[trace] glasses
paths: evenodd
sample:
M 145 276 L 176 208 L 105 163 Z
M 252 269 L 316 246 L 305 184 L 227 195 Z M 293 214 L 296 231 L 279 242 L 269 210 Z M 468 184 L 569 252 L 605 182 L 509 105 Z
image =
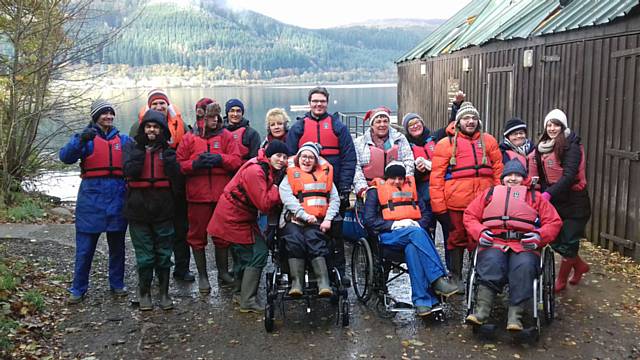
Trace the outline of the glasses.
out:
M 315 157 L 312 155 L 302 155 L 298 158 L 300 158 L 300 160 L 315 160 Z
M 475 116 L 472 116 L 468 115 L 470 116 L 465 116 L 460 119 L 462 121 L 471 122 L 475 122 L 479 120 L 479 118 Z
M 411 123 L 407 126 L 410 128 L 417 128 L 422 126 L 422 123 L 418 121 L 414 123 Z
M 313 104 L 322 104 L 327 103 L 327 100 L 311 100 L 310 102 Z

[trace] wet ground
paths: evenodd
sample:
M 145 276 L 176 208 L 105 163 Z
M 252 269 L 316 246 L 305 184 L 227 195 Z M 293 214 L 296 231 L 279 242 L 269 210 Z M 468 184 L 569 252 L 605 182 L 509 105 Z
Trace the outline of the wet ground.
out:
M 95 259 L 88 296 L 82 304 L 75 306 L 60 304 L 55 310 L 61 319 L 54 337 L 59 340 L 60 354 L 66 358 L 128 359 L 369 359 L 496 358 L 534 359 L 545 358 L 574 359 L 640 359 L 640 283 L 638 278 L 611 268 L 606 253 L 586 245 L 585 256 L 592 264 L 592 270 L 579 287 L 570 286 L 564 294 L 557 298 L 557 319 L 548 327 L 544 328 L 540 341 L 532 346 L 514 343 L 504 330 L 504 313 L 498 310 L 497 319 L 499 326 L 497 338 L 492 340 L 479 339 L 468 326 L 462 324 L 464 309 L 462 297 L 453 298 L 446 306 L 445 322 L 422 321 L 410 313 L 403 313 L 391 318 L 382 318 L 375 310 L 358 302 L 351 290 L 349 296 L 351 316 L 350 326 L 344 328 L 336 324 L 335 308 L 327 301 L 313 302 L 311 314 L 302 303 L 287 303 L 285 320 L 280 313 L 276 313 L 276 332 L 266 333 L 261 315 L 239 314 L 231 299 L 231 292 L 215 287 L 216 272 L 211 264 L 209 274 L 214 288 L 210 296 L 199 296 L 196 283 L 171 283 L 171 290 L 176 309 L 168 311 L 139 312 L 131 303 L 135 298 L 136 277 L 133 251 L 128 241 L 126 279 L 130 294 L 128 299 L 115 299 L 108 293 L 106 243 L 101 240 Z M 73 225 L 0 225 L 0 243 L 14 255 L 24 257 L 64 279 L 60 285 L 67 287 L 73 265 Z M 402 279 L 393 290 L 400 297 L 408 298 L 410 290 L 406 279 Z M 264 301 L 264 287 L 259 291 Z

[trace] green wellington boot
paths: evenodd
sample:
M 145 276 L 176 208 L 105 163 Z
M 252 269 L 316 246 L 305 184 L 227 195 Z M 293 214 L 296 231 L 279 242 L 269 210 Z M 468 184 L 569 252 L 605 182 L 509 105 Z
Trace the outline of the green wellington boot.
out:
M 477 325 L 482 325 L 487 322 L 490 316 L 495 295 L 494 291 L 485 285 L 479 284 L 477 287 L 476 302 L 473 314 L 467 315 L 466 322 Z
M 325 258 L 321 256 L 312 259 L 311 264 L 313 268 L 315 275 L 317 279 L 318 289 L 318 295 L 321 297 L 329 297 L 333 295 L 332 289 L 330 285 L 328 271 Z
M 153 309 L 153 305 L 151 297 L 151 286 L 153 278 L 153 268 L 149 269 L 138 269 L 138 275 L 139 281 L 138 285 L 139 297 L 139 311 L 149 311 Z
M 214 247 L 214 252 L 216 264 L 216 267 L 218 271 L 218 277 L 217 275 L 219 286 L 227 287 L 234 285 L 234 277 L 229 273 L 228 266 L 228 248 L 224 248 Z
M 305 268 L 305 260 L 297 258 L 290 258 L 288 259 L 291 281 L 291 287 L 288 293 L 289 295 L 294 297 L 298 297 L 303 295 L 303 288 L 302 283 L 304 278 Z
M 164 269 L 158 269 L 156 270 L 159 280 L 159 301 L 161 309 L 166 310 L 173 309 L 173 303 L 168 293 L 169 289 L 169 280 L 170 268 Z
M 206 258 L 206 254 L 204 249 L 200 250 L 192 250 L 198 273 L 198 282 L 199 292 L 204 295 L 211 293 L 211 288 L 208 276 L 207 269 Z
M 253 312 L 258 313 L 263 312 L 264 307 L 258 304 L 257 299 L 257 293 L 261 276 L 262 269 L 250 267 L 246 267 L 244 271 L 241 288 L 240 301 L 240 312 L 245 313 Z
M 508 318 L 507 325 L 506 329 L 510 331 L 523 331 L 522 316 L 524 310 L 522 306 L 517 306 L 510 305 L 508 309 Z

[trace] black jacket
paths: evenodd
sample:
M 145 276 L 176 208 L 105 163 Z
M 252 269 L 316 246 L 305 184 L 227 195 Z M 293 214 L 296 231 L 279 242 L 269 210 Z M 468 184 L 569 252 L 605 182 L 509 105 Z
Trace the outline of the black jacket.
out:
M 449 123 L 445 127 L 435 130 L 431 135 L 433 138 L 436 144 L 442 139 L 446 137 L 447 137 L 446 129 L 451 122 L 456 120 L 455 119 L 458 111 L 460 107 L 462 102 L 459 103 L 453 102 L 449 119 Z
M 175 211 L 174 188 L 179 181 L 180 176 L 180 169 L 176 159 L 175 151 L 165 143 L 156 150 L 161 152 L 160 157 L 163 162 L 165 173 L 173 187 L 165 188 L 128 188 L 124 207 L 123 214 L 129 221 L 148 223 L 162 222 L 174 217 Z M 140 176 L 143 170 L 146 152 L 144 145 L 136 142 L 128 142 L 124 148 L 124 158 L 123 171 L 126 179 L 134 179 Z M 136 139 L 141 142 L 145 138 L 143 125 L 147 122 L 158 122 L 168 132 L 165 121 L 154 114 L 147 113 L 141 122 Z

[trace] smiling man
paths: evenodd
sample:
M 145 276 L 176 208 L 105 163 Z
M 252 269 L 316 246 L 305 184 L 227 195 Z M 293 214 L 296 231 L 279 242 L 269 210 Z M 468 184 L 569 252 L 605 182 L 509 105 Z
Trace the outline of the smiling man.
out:
M 462 278 L 462 266 L 464 249 L 470 246 L 468 235 L 463 224 L 463 211 L 478 194 L 493 185 L 499 185 L 503 169 L 502 156 L 496 138 L 484 132 L 479 113 L 471 102 L 463 102 L 456 116 L 456 120 L 447 127 L 447 137 L 440 140 L 436 146 L 432 162 L 432 171 L 430 177 L 430 191 L 432 210 L 443 227 L 448 227 L 450 231 L 446 246 L 449 250 L 451 272 L 459 287 L 459 291 L 463 291 Z

